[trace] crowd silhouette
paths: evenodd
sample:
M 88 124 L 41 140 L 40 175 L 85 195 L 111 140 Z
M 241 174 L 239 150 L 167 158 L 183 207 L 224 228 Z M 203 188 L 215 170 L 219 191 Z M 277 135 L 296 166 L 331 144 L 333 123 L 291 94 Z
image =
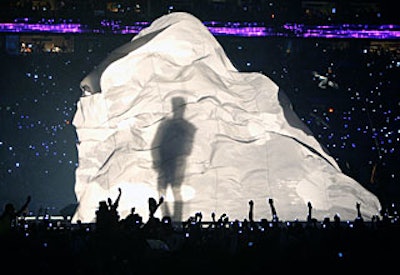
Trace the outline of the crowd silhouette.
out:
M 328 268 L 332 271 L 367 271 L 370 263 L 375 263 L 389 269 L 396 260 L 396 253 L 392 252 L 398 248 L 400 237 L 397 210 L 387 209 L 367 222 L 362 219 L 362 205 L 356 202 L 357 216 L 352 220 L 342 222 L 339 215 L 335 215 L 332 222 L 328 216 L 322 222 L 312 217 L 312 203 L 308 201 L 308 215 L 304 220 L 284 221 L 280 220 L 272 198 L 265 199 L 270 206 L 272 220 L 264 218 L 256 222 L 253 217 L 255 205 L 251 199 L 248 204 L 248 218 L 243 220 L 230 220 L 226 212 L 217 217 L 216 213 L 210 213 L 210 221 L 203 221 L 203 213 L 198 212 L 179 223 L 173 222 L 170 216 L 157 217 L 156 213 L 165 200 L 161 196 L 158 201 L 151 196 L 148 200 L 149 215 L 146 220 L 132 208 L 131 213 L 124 218 L 120 218 L 118 211 L 118 204 L 123 190 L 119 189 L 119 194 L 113 203 L 111 198 L 99 201 L 95 222 L 86 224 L 80 222 L 72 224 L 65 220 L 57 223 L 50 218 L 28 220 L 24 211 L 28 208 L 31 196 L 17 212 L 11 202 L 5 206 L 0 222 L 2 249 L 7 253 L 3 257 L 4 263 L 11 264 L 26 263 L 8 274 L 21 274 L 25 270 L 48 274 L 59 268 L 58 273 L 79 274 L 140 274 L 179 273 L 183 270 L 194 273 L 210 272 L 214 273 L 221 272 L 256 274 L 272 271 L 281 274 L 304 270 L 312 273 L 322 267 Z

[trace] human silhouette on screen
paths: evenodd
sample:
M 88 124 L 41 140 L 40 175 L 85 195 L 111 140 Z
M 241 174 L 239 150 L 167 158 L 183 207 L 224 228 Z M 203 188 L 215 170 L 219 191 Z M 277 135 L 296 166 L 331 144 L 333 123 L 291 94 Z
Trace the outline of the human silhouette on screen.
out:
M 158 174 L 158 190 L 160 195 L 165 197 L 168 186 L 170 186 L 172 190 L 174 198 L 173 205 L 173 211 L 170 210 L 167 203 L 163 203 L 163 214 L 167 216 L 171 216 L 173 220 L 182 221 L 182 214 L 183 206 L 181 192 L 181 186 L 185 176 L 186 162 L 187 157 L 191 154 L 193 141 L 196 128 L 184 118 L 186 103 L 182 97 L 174 97 L 171 101 L 173 113 L 172 118 L 167 118 L 161 122 L 154 139 L 152 146 L 152 155 L 154 168 Z

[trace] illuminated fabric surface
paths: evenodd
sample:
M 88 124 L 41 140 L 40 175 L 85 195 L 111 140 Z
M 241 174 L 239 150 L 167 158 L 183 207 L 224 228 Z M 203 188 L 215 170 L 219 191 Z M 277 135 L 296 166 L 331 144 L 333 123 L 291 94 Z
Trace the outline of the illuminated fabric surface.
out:
M 157 212 L 157 216 L 170 215 L 176 220 L 186 220 L 197 212 L 202 212 L 204 220 L 210 220 L 210 213 L 215 212 L 217 217 L 225 212 L 231 220 L 248 218 L 249 200 L 254 200 L 254 219 L 272 218 L 268 198 L 272 198 L 280 220 L 305 220 L 308 213 L 307 202 L 312 202 L 314 218 L 333 217 L 337 212 L 342 219 L 353 219 L 357 216 L 356 203 L 361 203 L 361 212 L 366 220 L 379 213 L 380 204 L 376 196 L 364 188 L 356 181 L 342 173 L 334 159 L 326 153 L 311 133 L 298 118 L 291 108 L 290 102 L 271 79 L 259 73 L 240 72 L 234 67 L 217 41 L 198 19 L 186 13 L 172 13 L 156 20 L 132 39 L 131 44 L 121 47 L 126 53 L 118 52 L 108 57 L 98 69 L 83 80 L 88 86 L 100 87 L 101 91 L 80 98 L 73 122 L 80 142 L 78 146 L 79 166 L 76 171 L 76 193 L 79 204 L 72 221 L 94 222 L 99 200 L 116 199 L 120 187 L 122 192 L 118 210 L 121 218 L 129 214 L 132 207 L 147 220 L 148 214 L 148 198 L 164 196 L 165 202 Z

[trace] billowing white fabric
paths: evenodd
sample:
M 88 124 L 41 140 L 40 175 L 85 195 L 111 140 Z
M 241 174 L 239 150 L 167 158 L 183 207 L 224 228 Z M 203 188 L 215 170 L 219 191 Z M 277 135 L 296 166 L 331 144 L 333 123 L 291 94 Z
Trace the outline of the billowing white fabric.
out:
M 155 214 L 160 217 L 170 215 L 177 221 L 186 220 L 197 212 L 201 212 L 204 220 L 209 220 L 212 212 L 218 217 L 224 213 L 232 220 L 248 218 L 249 201 L 254 200 L 254 220 L 272 219 L 268 199 L 272 198 L 280 220 L 305 220 L 308 213 L 307 203 L 311 201 L 313 218 L 321 219 L 339 214 L 343 220 L 354 220 L 357 215 L 356 203 L 360 203 L 363 218 L 367 220 L 378 214 L 381 206 L 377 197 L 342 172 L 333 158 L 325 152 L 318 142 L 296 116 L 288 100 L 273 81 L 261 73 L 239 72 L 232 64 L 217 41 L 203 24 L 190 14 L 178 12 L 166 15 L 156 20 L 132 39 L 131 44 L 140 39 L 140 45 L 109 64 L 101 74 L 100 81 L 101 92 L 80 98 L 73 122 L 80 142 L 78 146 L 79 166 L 76 171 L 76 193 L 79 204 L 72 221 L 93 222 L 99 201 L 116 198 L 120 187 L 122 192 L 118 210 L 121 218 L 126 217 L 133 207 L 146 220 L 148 216 L 148 198 L 164 196 L 166 200 Z M 164 188 L 159 188 L 159 184 L 166 184 Z

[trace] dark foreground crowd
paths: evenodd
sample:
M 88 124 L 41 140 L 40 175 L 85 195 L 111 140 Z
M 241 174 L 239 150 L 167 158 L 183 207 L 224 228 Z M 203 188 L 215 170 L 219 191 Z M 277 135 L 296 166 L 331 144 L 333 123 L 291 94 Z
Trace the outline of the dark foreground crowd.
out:
M 123 219 L 118 216 L 118 199 L 114 200 L 100 201 L 95 223 L 88 224 L 79 222 L 73 224 L 66 220 L 54 220 L 49 217 L 31 220 L 22 214 L 30 202 L 30 196 L 26 202 L 18 211 L 11 202 L 5 206 L 0 222 L 0 237 L 2 252 L 1 261 L 3 274 L 179 274 L 287 274 L 295 272 L 303 272 L 319 274 L 338 272 L 373 272 L 397 270 L 400 241 L 400 232 L 397 211 L 393 209 L 385 211 L 368 221 L 364 221 L 361 215 L 360 204 L 356 204 L 358 214 L 353 221 L 343 221 L 337 216 L 319 221 L 312 217 L 312 204 L 308 204 L 308 218 L 304 221 L 281 221 L 270 198 L 272 220 L 253 221 L 253 202 L 249 201 L 249 219 L 231 221 L 224 213 L 219 218 L 212 213 L 210 222 L 204 222 L 202 213 L 198 213 L 181 223 L 174 223 L 168 215 L 160 219 L 154 215 L 163 201 L 161 197 L 158 202 L 153 198 L 149 198 L 149 216 L 146 220 L 132 209 L 132 213 Z

